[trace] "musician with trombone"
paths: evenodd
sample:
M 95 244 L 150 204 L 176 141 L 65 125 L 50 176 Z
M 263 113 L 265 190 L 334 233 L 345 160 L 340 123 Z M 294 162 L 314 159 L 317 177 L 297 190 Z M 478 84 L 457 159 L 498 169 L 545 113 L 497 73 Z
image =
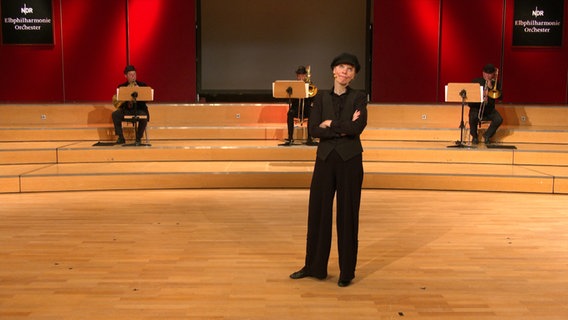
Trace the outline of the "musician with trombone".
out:
M 484 144 L 491 144 L 491 139 L 495 134 L 497 130 L 502 123 L 503 119 L 499 112 L 495 108 L 495 100 L 501 97 L 501 84 L 498 80 L 499 73 L 499 69 L 492 64 L 486 64 L 482 71 L 482 77 L 473 79 L 472 82 L 480 84 L 483 88 L 483 101 L 480 103 L 469 103 L 469 119 L 470 133 L 472 137 L 472 144 L 479 144 L 478 133 L 478 126 L 480 126 L 482 121 L 490 121 L 489 127 L 484 134 Z
M 296 71 L 296 79 L 310 84 L 308 95 L 308 98 L 302 99 L 293 99 L 287 114 L 287 119 L 288 139 L 280 146 L 289 146 L 293 145 L 294 127 L 294 119 L 296 118 L 300 119 L 301 124 L 305 120 L 309 120 L 313 97 L 317 93 L 317 89 L 311 82 L 309 68 L 311 67 L 299 66 Z M 308 125 L 307 133 L 308 137 L 305 145 L 316 146 L 317 142 L 314 141 Z
M 149 113 L 147 105 L 145 101 L 119 101 L 115 94 L 113 97 L 113 104 L 116 109 L 112 114 L 112 118 L 114 126 L 115 133 L 118 137 L 116 144 L 125 144 L 125 139 L 123 133 L 122 123 L 125 115 L 135 115 L 135 111 L 138 116 L 143 116 L 138 121 L 138 125 L 136 135 L 136 144 L 140 144 L 146 128 L 149 117 Z M 148 85 L 137 80 L 137 75 L 135 67 L 131 65 L 127 65 L 124 70 L 125 82 L 118 85 L 118 87 L 134 87 L 139 86 L 141 87 Z M 135 102 L 137 106 L 133 106 Z

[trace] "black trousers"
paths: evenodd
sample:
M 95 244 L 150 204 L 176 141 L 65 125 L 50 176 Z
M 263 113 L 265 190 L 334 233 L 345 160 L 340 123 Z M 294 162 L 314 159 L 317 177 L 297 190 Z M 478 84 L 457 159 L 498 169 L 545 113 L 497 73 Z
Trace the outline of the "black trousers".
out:
M 116 136 L 123 137 L 122 121 L 124 120 L 124 115 L 134 115 L 134 109 L 123 108 L 119 108 L 112 113 L 112 118 Z M 136 139 L 139 140 L 143 137 L 148 120 L 146 119 L 138 119 L 138 126 L 136 134 Z M 137 110 L 138 115 L 149 115 L 143 110 Z
M 336 222 L 338 251 L 340 274 L 340 280 L 350 280 L 354 278 L 357 259 L 358 241 L 359 213 L 363 175 L 362 154 L 346 161 L 341 158 L 337 152 L 333 151 L 326 160 L 316 159 L 310 190 L 305 268 L 311 276 L 322 278 L 327 277 L 327 267 L 330 253 L 332 238 L 333 206 L 335 194 L 337 197 L 336 214 Z
M 483 120 L 488 120 L 492 122 L 484 135 L 486 139 L 493 137 L 499 127 L 503 123 L 503 119 L 500 114 L 497 110 L 493 109 L 490 113 L 485 113 L 483 116 Z M 469 119 L 470 133 L 472 137 L 477 138 L 478 134 L 477 130 L 478 130 L 479 121 L 478 117 L 479 109 L 474 107 L 472 109 L 470 106 L 469 115 Z
M 294 118 L 299 117 L 299 111 L 298 106 L 294 106 L 290 107 L 287 113 L 287 120 L 288 138 L 291 142 L 293 140 L 294 130 Z M 303 114 L 304 121 L 309 121 L 310 109 L 311 107 L 308 106 L 304 108 L 304 116 Z M 312 140 L 312 137 L 310 133 L 309 122 L 307 128 L 308 132 L 308 140 Z

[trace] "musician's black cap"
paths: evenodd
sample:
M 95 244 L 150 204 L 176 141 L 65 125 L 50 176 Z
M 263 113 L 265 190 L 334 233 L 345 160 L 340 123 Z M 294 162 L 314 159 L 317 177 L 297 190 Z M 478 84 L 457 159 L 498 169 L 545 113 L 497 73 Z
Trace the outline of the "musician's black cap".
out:
M 307 71 L 306 67 L 302 66 L 299 66 L 296 71 L 296 74 L 307 74 Z
M 124 70 L 124 74 L 126 74 L 131 71 L 136 71 L 135 67 L 132 65 L 127 65 Z
M 492 64 L 488 64 L 484 66 L 483 71 L 484 72 L 490 74 L 495 72 L 496 70 L 495 66 Z
M 348 53 L 343 53 L 336 57 L 335 57 L 331 63 L 331 67 L 332 69 L 336 66 L 340 64 L 347 64 L 351 65 L 355 67 L 355 71 L 358 73 L 361 67 L 357 58 L 355 55 Z

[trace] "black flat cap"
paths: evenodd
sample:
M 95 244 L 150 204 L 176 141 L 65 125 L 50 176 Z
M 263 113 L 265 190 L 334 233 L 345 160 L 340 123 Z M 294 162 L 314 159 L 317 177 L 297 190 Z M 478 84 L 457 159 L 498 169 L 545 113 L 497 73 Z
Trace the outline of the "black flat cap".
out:
M 361 67 L 357 58 L 355 55 L 348 53 L 343 53 L 336 57 L 335 57 L 331 63 L 331 67 L 332 69 L 336 66 L 340 64 L 346 64 L 354 66 L 357 73 L 359 72 Z

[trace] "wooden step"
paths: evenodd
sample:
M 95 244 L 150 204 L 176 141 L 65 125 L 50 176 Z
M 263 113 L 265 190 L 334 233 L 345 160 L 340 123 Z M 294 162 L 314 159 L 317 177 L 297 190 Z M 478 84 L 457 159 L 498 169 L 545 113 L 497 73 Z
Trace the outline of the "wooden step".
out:
M 260 140 L 167 140 L 162 141 L 151 141 L 150 147 L 128 147 L 119 145 L 95 146 L 96 141 L 82 142 L 44 142 L 0 143 L 0 164 L 71 163 L 92 163 L 142 161 L 294 161 L 314 161 L 316 148 L 298 143 L 291 147 L 279 146 L 280 141 Z M 434 141 L 425 142 L 417 141 L 363 141 L 365 161 L 380 162 L 472 163 L 481 164 L 530 165 L 544 165 L 563 166 L 568 163 L 568 144 L 515 144 L 516 149 L 502 148 L 489 148 L 483 144 L 466 148 L 454 148 L 455 143 Z M 514 145 L 496 144 L 497 147 Z
M 193 139 L 251 139 L 282 140 L 287 136 L 286 121 L 287 104 L 153 104 L 151 108 L 151 118 L 148 128 L 148 134 L 152 140 Z M 111 114 L 114 109 L 110 104 L 71 104 L 11 105 L 0 105 L 0 113 L 4 114 L 0 121 L 0 142 L 25 141 L 89 141 L 93 140 L 110 141 L 116 139 L 111 121 Z M 410 105 L 369 104 L 368 125 L 361 139 L 371 140 L 448 141 L 460 140 L 469 141 L 467 117 L 463 134 L 459 132 L 461 109 L 452 104 Z M 533 143 L 563 143 L 568 140 L 568 108 L 560 106 L 497 106 L 504 118 L 504 125 L 500 128 L 495 137 L 497 141 L 508 143 L 526 142 Z M 295 138 L 306 138 L 306 122 L 303 127 L 297 128 Z
M 302 188 L 308 187 L 316 148 L 303 145 L 282 148 L 268 141 L 258 141 L 254 144 L 248 141 L 188 141 L 184 144 L 174 141 L 147 147 L 126 147 L 120 146 L 94 147 L 91 143 L 83 142 L 68 144 L 40 143 L 37 149 L 50 150 L 52 157 L 46 157 L 43 165 L 34 165 L 38 160 L 21 158 L 19 162 L 29 161 L 27 165 L 6 164 L 0 166 L 0 177 L 3 181 L 1 192 L 26 192 L 82 190 L 150 189 L 157 188 L 277 188 L 283 187 Z M 526 144 L 514 149 L 494 149 L 481 145 L 476 148 L 451 148 L 439 142 L 366 142 L 364 155 L 366 175 L 364 188 L 388 188 L 437 190 L 509 191 L 514 192 L 567 193 L 568 168 L 564 166 L 568 158 L 568 145 L 547 146 Z M 20 148 L 22 157 L 35 154 L 28 151 L 34 146 L 22 144 Z
M 266 125 L 233 127 L 229 126 L 205 127 L 194 126 L 186 127 L 157 127 L 150 125 L 147 129 L 148 135 L 151 141 L 166 140 L 223 140 L 232 139 L 239 140 L 243 139 L 260 140 L 282 140 L 287 137 L 287 129 L 284 124 L 268 124 Z M 115 141 L 114 129 L 109 125 L 93 128 L 78 127 L 74 126 L 65 128 L 58 127 L 52 128 L 29 127 L 25 128 L 0 128 L 0 142 L 76 141 Z M 362 140 L 405 141 L 439 141 L 450 142 L 462 139 L 466 142 L 470 141 L 469 133 L 464 133 L 461 137 L 459 128 L 382 128 L 368 126 L 362 136 Z M 562 130 L 558 128 L 549 128 L 545 129 L 502 126 L 495 136 L 495 141 L 503 143 L 568 143 L 568 130 Z M 296 126 L 295 131 L 295 139 L 301 140 L 306 138 L 306 128 Z M 134 135 L 133 130 L 126 128 L 125 135 L 127 139 L 133 139 Z
M 287 134 L 285 125 L 286 105 L 247 105 L 237 104 L 215 105 L 153 105 L 148 135 L 151 146 L 140 147 L 108 146 L 94 146 L 98 141 L 111 142 L 115 139 L 110 121 L 111 105 L 0 105 L 0 111 L 7 116 L 0 119 L 0 189 L 1 193 L 92 190 L 198 188 L 308 188 L 317 148 L 300 144 L 306 133 L 306 126 L 297 126 L 295 134 L 298 144 L 291 147 L 277 146 Z M 498 106 L 506 121 L 495 136 L 498 148 L 489 148 L 482 144 L 455 149 L 456 140 L 468 141 L 468 131 L 461 132 L 458 123 L 461 110 L 454 105 L 370 105 L 368 126 L 362 136 L 364 148 L 365 188 L 494 191 L 549 193 L 568 193 L 568 109 L 557 107 Z M 126 128 L 127 138 L 132 139 L 133 131 Z
M 222 141 L 156 141 L 149 147 L 93 146 L 93 142 L 58 143 L 54 142 L 35 143 L 0 143 L 0 153 L 9 155 L 8 163 L 0 164 L 1 192 L 28 192 L 82 190 L 150 189 L 159 188 L 230 188 L 242 187 L 251 188 L 305 188 L 309 185 L 316 147 L 301 145 L 282 147 L 273 141 L 226 140 Z M 567 193 L 568 161 L 568 145 L 521 144 L 515 149 L 488 148 L 482 144 L 474 148 L 454 148 L 442 142 L 374 141 L 364 141 L 365 188 L 377 188 L 445 190 L 498 191 L 550 193 Z
M 1 172 L 2 180 L 11 183 L 3 183 L 3 192 L 37 192 L 93 190 L 168 189 L 187 188 L 308 188 L 313 168 L 313 161 L 197 161 L 177 162 L 124 162 L 102 163 L 74 163 L 66 164 L 11 166 L 9 173 L 6 167 Z M 530 166 L 518 166 L 487 164 L 473 164 L 364 162 L 365 174 L 364 188 L 379 189 L 455 190 L 545 193 L 568 193 L 568 169 L 564 167 Z M 20 186 L 16 186 L 19 178 Z

